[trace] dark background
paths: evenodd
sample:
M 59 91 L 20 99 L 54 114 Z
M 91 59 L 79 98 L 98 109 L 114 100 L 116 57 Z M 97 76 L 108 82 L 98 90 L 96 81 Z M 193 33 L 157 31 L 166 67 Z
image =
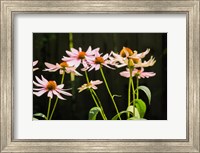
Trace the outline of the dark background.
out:
M 73 45 L 77 50 L 80 46 L 85 52 L 91 45 L 92 49 L 100 47 L 100 52 L 105 54 L 111 51 L 120 52 L 123 46 L 128 47 L 139 52 L 145 51 L 148 47 L 151 49 L 150 53 L 144 58 L 147 60 L 153 55 L 157 61 L 155 65 L 151 67 L 145 68 L 145 71 L 151 71 L 156 73 L 156 76 L 148 79 L 140 79 L 140 85 L 145 85 L 151 90 L 152 96 L 151 105 L 148 104 L 148 100 L 144 93 L 140 91 L 140 98 L 144 100 L 147 106 L 147 110 L 145 116 L 146 119 L 151 120 L 167 120 L 167 33 L 73 33 Z M 33 33 L 33 60 L 40 60 L 37 65 L 40 69 L 32 74 L 38 76 L 42 75 L 49 80 L 54 79 L 59 84 L 61 80 L 61 76 L 58 71 L 53 73 L 51 72 L 46 72 L 42 71 L 45 67 L 44 62 L 48 62 L 53 64 L 61 62 L 61 58 L 66 55 L 65 51 L 69 49 L 69 33 Z M 84 120 L 88 119 L 88 113 L 91 108 L 95 106 L 89 91 L 84 91 L 79 94 L 76 89 L 86 82 L 84 75 L 81 77 L 76 77 L 75 81 L 71 83 L 69 75 L 65 75 L 65 89 L 74 86 L 73 95 L 73 97 L 69 97 L 63 96 L 68 99 L 65 101 L 59 100 L 59 101 L 52 120 Z M 128 79 L 120 76 L 118 72 L 124 71 L 124 68 L 113 70 L 103 67 L 112 94 L 122 95 L 122 97 L 115 98 L 119 111 L 126 110 L 127 104 Z M 101 101 L 108 119 L 111 119 L 116 113 L 116 112 L 105 87 L 102 83 L 96 91 Z M 40 97 L 33 95 L 33 113 L 41 113 L 46 114 L 48 105 L 48 99 L 46 94 Z M 99 71 L 91 71 L 89 74 L 90 80 L 103 80 Z M 97 119 L 101 119 L 101 115 L 98 115 Z M 55 99 L 51 101 L 53 106 Z M 80 73 L 84 74 L 84 73 L 79 70 Z

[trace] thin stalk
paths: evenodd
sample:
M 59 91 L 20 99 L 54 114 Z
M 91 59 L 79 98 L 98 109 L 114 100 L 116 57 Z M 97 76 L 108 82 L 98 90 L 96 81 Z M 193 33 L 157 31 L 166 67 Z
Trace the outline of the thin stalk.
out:
M 102 109 L 103 115 L 105 120 L 107 120 L 107 118 L 103 109 L 101 102 L 96 93 L 92 88 L 91 90 L 95 96 L 98 102 L 101 109 Z
M 85 75 L 87 83 L 89 83 L 89 79 L 87 71 L 85 69 L 84 73 L 85 71 Z
M 91 94 L 94 101 L 97 107 L 98 107 L 102 109 L 103 110 L 99 112 L 101 113 L 101 115 L 104 120 L 108 120 L 107 119 L 103 114 L 102 112 L 104 110 L 99 106 L 94 94 L 92 91 L 92 89 L 89 89 L 90 93 Z M 85 75 L 87 83 L 89 83 L 89 79 L 87 71 L 85 71 Z
M 138 90 L 139 83 L 139 79 L 140 78 L 136 77 L 136 87 L 137 93 L 136 91 L 137 95 L 136 93 L 136 98 L 139 99 L 139 88 Z
M 97 100 L 96 100 L 94 95 L 93 94 L 92 90 L 90 89 L 89 89 L 93 99 L 97 107 L 101 108 L 98 104 Z M 100 110 L 101 115 L 104 120 L 107 120 L 103 114 L 103 111 L 102 113 L 103 109 L 101 112 Z
M 49 119 L 49 115 L 51 104 L 51 98 L 49 98 L 48 106 L 47 115 L 47 121 Z
M 70 49 L 73 48 L 73 33 L 69 33 L 69 47 Z
M 63 84 L 65 75 L 65 71 L 63 71 L 61 82 L 61 84 Z
M 132 78 L 132 84 L 131 82 L 133 94 L 133 101 L 132 99 L 133 103 L 133 118 L 135 115 L 135 92 L 133 80 Z
M 103 71 L 102 68 L 103 67 L 100 67 L 100 71 L 104 81 L 106 87 L 109 94 L 111 98 L 117 113 L 120 120 L 121 120 L 121 117 L 120 117 L 118 109 L 114 99 L 110 90 L 107 82 Z
M 132 71 L 130 68 L 130 75 L 129 80 L 128 93 L 128 108 L 130 106 L 131 102 L 131 91 L 132 81 L 133 83 L 132 78 Z M 130 118 L 130 114 L 128 111 L 127 116 L 129 118 Z
M 56 100 L 53 107 L 49 120 L 51 120 L 57 105 L 58 101 L 58 97 L 56 97 Z M 65 75 L 65 72 L 63 72 L 61 82 L 61 84 L 63 84 Z
M 73 48 L 73 33 L 69 33 L 69 47 L 70 49 Z M 70 73 L 70 77 L 71 81 L 74 81 L 75 79 L 75 74 L 74 73 Z

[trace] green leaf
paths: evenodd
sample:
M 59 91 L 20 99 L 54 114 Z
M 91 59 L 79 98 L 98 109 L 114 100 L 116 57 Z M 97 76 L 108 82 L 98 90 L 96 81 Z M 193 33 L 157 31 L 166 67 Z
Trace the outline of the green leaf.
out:
M 40 113 L 33 114 L 34 117 L 41 117 L 45 119 L 46 121 L 47 119 L 47 118 L 44 114 Z
M 144 86 L 139 86 L 138 89 L 143 91 L 143 93 L 144 91 L 147 96 L 149 101 L 149 105 L 150 104 L 151 100 L 151 92 L 148 87 Z
M 129 111 L 121 111 L 121 112 L 115 115 L 112 119 L 113 120 L 117 120 L 119 117 L 120 116 L 125 113 L 131 112 Z
M 143 100 L 139 99 L 136 99 L 135 102 L 135 106 L 137 109 L 139 113 L 141 118 L 143 118 L 146 112 L 146 105 Z
M 126 108 L 128 109 L 126 111 L 133 113 L 133 106 L 132 105 Z
M 98 114 L 101 110 L 101 108 L 99 107 L 94 107 L 90 109 L 89 114 L 89 120 L 96 120 L 97 113 Z
M 135 116 L 134 117 L 138 119 L 140 119 L 140 114 L 137 108 L 135 106 L 135 111 L 134 112 Z M 132 105 L 128 107 L 127 110 L 129 112 L 133 113 L 133 105 Z
M 139 112 L 137 108 L 135 108 L 135 116 L 133 117 L 140 119 L 140 117 L 141 117 Z
M 33 120 L 38 120 L 38 119 L 33 117 Z

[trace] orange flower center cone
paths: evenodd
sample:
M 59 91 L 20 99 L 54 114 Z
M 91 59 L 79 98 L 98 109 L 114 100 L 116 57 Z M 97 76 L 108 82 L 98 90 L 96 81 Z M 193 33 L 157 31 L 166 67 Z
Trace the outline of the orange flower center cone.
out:
M 61 62 L 59 65 L 63 68 L 68 67 L 68 64 L 65 62 Z
M 96 57 L 95 62 L 95 64 L 99 64 L 104 63 L 104 59 L 101 57 Z
M 48 90 L 55 90 L 57 86 L 57 85 L 55 81 L 49 81 L 46 87 Z
M 78 57 L 78 59 L 84 59 L 86 54 L 84 51 L 80 51 L 82 52 L 79 52 Z

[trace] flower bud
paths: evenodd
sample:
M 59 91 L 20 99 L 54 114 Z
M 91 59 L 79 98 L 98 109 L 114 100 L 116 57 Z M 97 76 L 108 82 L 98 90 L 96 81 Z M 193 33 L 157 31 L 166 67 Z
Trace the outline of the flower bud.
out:
M 129 69 L 134 69 L 134 61 L 131 59 L 128 60 L 128 65 Z

